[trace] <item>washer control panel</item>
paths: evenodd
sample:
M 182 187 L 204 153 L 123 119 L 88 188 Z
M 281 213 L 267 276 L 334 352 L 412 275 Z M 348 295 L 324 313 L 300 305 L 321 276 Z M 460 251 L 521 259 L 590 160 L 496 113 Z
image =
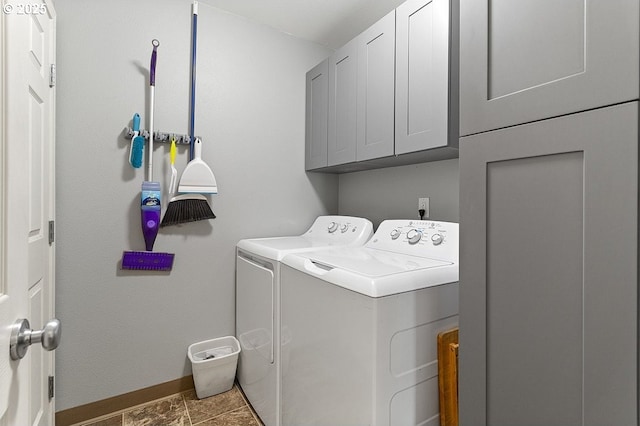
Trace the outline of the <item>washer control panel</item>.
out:
M 368 247 L 400 253 L 412 255 L 457 261 L 458 257 L 458 234 L 459 224 L 450 222 L 411 220 L 386 220 L 381 223 L 376 232 L 367 245 Z

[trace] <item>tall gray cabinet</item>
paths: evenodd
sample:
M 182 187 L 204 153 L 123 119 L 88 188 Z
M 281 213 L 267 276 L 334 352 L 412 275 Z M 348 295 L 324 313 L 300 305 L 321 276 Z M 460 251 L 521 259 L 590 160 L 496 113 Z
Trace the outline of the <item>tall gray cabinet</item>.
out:
M 472 0 L 461 3 L 460 88 L 460 223 L 461 229 L 459 389 L 460 425 L 638 425 L 638 113 L 639 10 L 637 1 Z
M 638 2 L 634 0 L 517 0 L 470 0 L 461 2 L 460 136 L 467 135 L 636 99 L 638 91 Z

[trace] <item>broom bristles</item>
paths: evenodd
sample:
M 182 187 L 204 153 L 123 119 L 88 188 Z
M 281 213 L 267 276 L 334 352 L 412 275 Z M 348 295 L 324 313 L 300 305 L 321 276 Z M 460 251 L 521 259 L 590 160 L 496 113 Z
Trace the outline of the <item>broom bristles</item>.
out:
M 203 198 L 192 198 L 174 199 L 169 202 L 167 209 L 160 225 L 162 227 L 175 225 L 202 220 L 214 219 L 216 217 L 206 199 L 201 196 Z

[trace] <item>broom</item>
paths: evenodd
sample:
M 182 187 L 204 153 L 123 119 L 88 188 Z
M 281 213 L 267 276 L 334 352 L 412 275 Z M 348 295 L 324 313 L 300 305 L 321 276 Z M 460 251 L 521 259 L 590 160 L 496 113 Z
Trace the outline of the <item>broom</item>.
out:
M 191 138 L 190 151 L 190 160 L 181 177 L 177 195 L 173 196 L 170 200 L 160 226 L 162 227 L 203 220 L 213 219 L 216 217 L 203 194 L 217 194 L 217 184 L 213 173 L 209 167 L 201 158 L 201 140 L 194 137 L 195 109 L 196 54 L 197 26 L 198 2 L 194 0 L 192 17 L 191 64 L 191 96 L 189 133 Z

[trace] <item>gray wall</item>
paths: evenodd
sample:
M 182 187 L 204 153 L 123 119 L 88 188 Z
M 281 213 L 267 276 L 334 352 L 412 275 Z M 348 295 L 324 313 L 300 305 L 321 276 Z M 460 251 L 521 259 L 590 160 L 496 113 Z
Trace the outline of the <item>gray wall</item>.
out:
M 377 226 L 383 219 L 417 217 L 417 197 L 430 196 L 432 219 L 458 221 L 458 160 L 337 175 L 304 172 L 304 73 L 331 52 L 319 46 L 299 40 L 200 3 L 196 133 L 204 138 L 203 159 L 213 168 L 221 194 L 209 198 L 217 219 L 162 230 L 154 249 L 177 254 L 171 274 L 120 272 L 119 263 L 123 250 L 140 250 L 144 248 L 139 222 L 139 192 L 145 169 L 132 170 L 127 163 L 129 141 L 120 136 L 135 111 L 141 113 L 144 128 L 148 126 L 148 70 L 152 38 L 160 39 L 156 87 L 155 129 L 187 133 L 189 96 L 190 0 L 83 2 L 79 0 L 58 0 L 57 173 L 57 315 L 63 321 L 64 341 L 56 353 L 58 411 L 182 377 L 191 373 L 185 350 L 193 342 L 235 333 L 234 246 L 240 238 L 302 233 L 317 215 L 337 213 L 369 217 Z M 158 144 L 154 151 L 154 178 L 168 185 L 168 146 Z M 183 146 L 176 164 L 181 172 L 189 157 Z
M 418 197 L 430 197 L 430 219 L 437 220 L 459 222 L 459 195 L 458 158 L 443 161 L 365 171 L 339 175 L 339 214 L 369 217 L 376 227 L 385 219 L 419 219 L 418 208 Z
M 175 267 L 170 274 L 120 272 L 119 263 L 123 250 L 142 250 L 144 246 L 140 229 L 139 196 L 145 169 L 132 170 L 127 163 L 129 141 L 120 136 L 135 111 L 141 113 L 144 128 L 148 126 L 148 70 L 152 38 L 160 39 L 156 87 L 156 130 L 187 133 L 191 14 L 190 1 L 154 0 L 91 2 L 58 0 L 57 173 L 57 314 L 63 325 L 63 341 L 56 353 L 58 411 L 185 376 L 191 373 L 186 353 L 189 343 L 234 333 L 234 247 L 239 238 L 302 233 L 317 215 L 337 212 L 337 176 L 304 173 L 304 130 L 305 72 L 330 53 L 325 48 L 299 40 L 200 3 L 196 133 L 203 137 L 203 159 L 212 167 L 221 193 L 210 200 L 218 219 L 162 230 L 153 249 L 176 253 Z M 157 145 L 154 151 L 154 178 L 168 185 L 168 145 Z M 181 148 L 176 166 L 182 172 L 189 153 Z

